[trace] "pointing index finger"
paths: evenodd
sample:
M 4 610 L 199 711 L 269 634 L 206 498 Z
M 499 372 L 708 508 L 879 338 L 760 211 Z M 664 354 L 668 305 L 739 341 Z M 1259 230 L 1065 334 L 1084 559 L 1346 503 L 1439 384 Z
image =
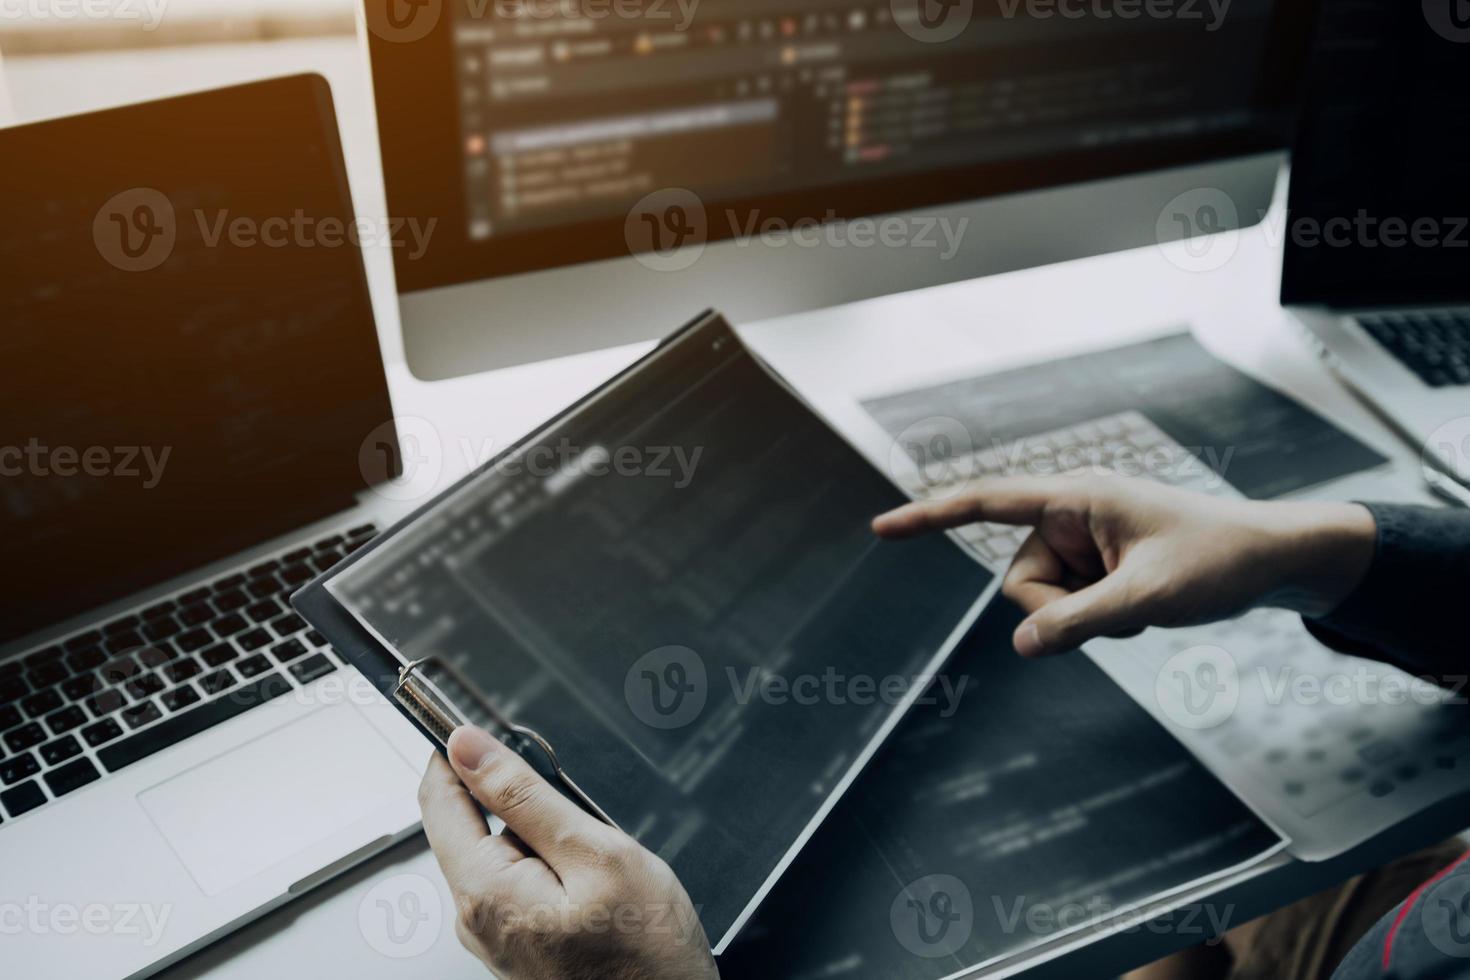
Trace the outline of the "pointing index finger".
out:
M 1053 478 L 1020 478 L 998 477 L 976 480 L 965 493 L 949 500 L 911 503 L 879 516 L 873 523 L 873 529 L 879 536 L 890 539 L 900 539 L 983 521 L 1015 525 L 1035 525 L 1042 519 L 1048 505 L 1066 489 Z

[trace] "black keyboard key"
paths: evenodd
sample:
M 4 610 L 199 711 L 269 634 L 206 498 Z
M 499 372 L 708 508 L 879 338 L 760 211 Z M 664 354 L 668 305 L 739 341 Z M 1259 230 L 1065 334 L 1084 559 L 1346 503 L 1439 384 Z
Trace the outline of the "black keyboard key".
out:
M 123 729 L 114 718 L 106 718 L 91 725 L 81 731 L 82 736 L 89 746 L 95 747 L 109 742 L 123 734 Z
M 306 641 L 314 647 L 319 648 L 327 646 L 326 638 L 317 630 L 313 629 L 306 633 Z
M 29 718 L 36 718 L 50 713 L 60 708 L 64 703 L 60 693 L 53 689 L 48 689 L 23 699 L 21 703 L 21 708 Z
M 12 704 L 30 692 L 30 687 L 22 677 L 14 676 L 0 680 L 0 704 Z
M 42 746 L 38 751 L 43 762 L 49 766 L 55 766 L 82 753 L 82 746 L 73 735 L 66 735 Z
M 83 758 L 70 763 L 60 769 L 47 774 L 44 778 L 47 785 L 57 798 L 72 792 L 100 778 L 100 773 L 90 760 Z
M 272 649 L 272 653 L 278 662 L 284 664 L 308 653 L 307 649 L 299 640 L 293 639 L 277 645 Z
M 21 661 L 17 660 L 11 660 L 4 662 L 0 662 L 0 678 L 7 678 L 20 675 L 23 671 L 23 666 Z
M 356 551 L 367 544 L 371 539 L 367 537 L 350 541 L 344 546 L 344 551 L 350 554 Z
M 119 684 L 135 676 L 142 671 L 142 667 L 131 655 L 114 658 L 103 665 L 99 672 L 100 676 L 104 683 L 111 685 Z
M 174 642 L 179 649 L 185 652 L 191 652 L 212 643 L 215 638 L 207 631 L 201 628 L 191 630 L 176 637 Z
M 136 700 L 144 699 L 163 690 L 166 685 L 163 679 L 157 673 L 149 673 L 140 676 L 131 681 L 125 686 L 129 695 Z
M 136 729 L 162 717 L 162 711 L 151 701 L 131 705 L 122 712 L 121 716 L 130 728 Z
M 100 749 L 98 756 L 104 767 L 113 772 L 237 716 L 291 690 L 291 686 L 281 675 L 273 673 L 260 678 L 225 697 L 203 704 L 182 714 L 176 715 L 146 731 Z
M 344 557 L 339 553 L 334 551 L 317 554 L 313 556 L 308 563 L 317 572 L 324 572 L 328 570 Z
M 67 677 L 69 672 L 64 663 L 57 661 L 51 661 L 34 668 L 26 675 L 27 681 L 34 690 L 40 690 L 58 683 Z
M 215 597 L 214 606 L 222 612 L 231 612 L 250 604 L 250 597 L 243 591 L 239 589 L 234 589 Z
M 377 529 L 375 525 L 371 524 L 366 524 L 351 529 L 347 531 L 347 536 L 352 539 L 356 539 L 370 536 L 376 533 Z
M 164 668 L 164 674 L 174 683 L 182 682 L 199 674 L 202 669 L 199 663 L 192 658 L 173 663 Z
M 284 590 L 284 586 L 275 575 L 268 575 L 252 581 L 247 588 L 247 592 L 257 598 L 275 595 Z
M 200 694 L 190 685 L 185 684 L 164 694 L 160 699 L 164 706 L 172 712 L 177 712 L 190 705 L 200 701 Z
M 270 670 L 273 665 L 264 653 L 258 653 L 243 660 L 236 665 L 236 670 L 245 678 L 251 678 Z
M 249 568 L 246 574 L 248 579 L 256 579 L 268 575 L 276 569 L 280 567 L 281 562 L 277 559 L 271 559 L 255 565 Z
M 298 614 L 291 612 L 271 622 L 271 629 L 276 632 L 278 636 L 285 637 L 299 632 L 307 626 Z
M 345 539 L 342 535 L 332 535 L 314 543 L 314 549 L 317 551 L 323 551 L 337 546 L 343 543 Z
M 292 665 L 289 669 L 301 684 L 307 684 L 337 669 L 336 665 L 323 654 L 316 654 L 310 658 Z
M 211 625 L 216 635 L 221 638 L 226 638 L 249 628 L 249 623 L 241 616 L 237 614 L 230 614 L 214 621 Z
M 216 615 L 216 611 L 207 603 L 197 603 L 184 608 L 179 612 L 177 617 L 182 624 L 187 627 L 197 626 L 210 620 Z
M 289 552 L 282 556 L 283 563 L 287 565 L 298 563 L 310 556 L 312 548 L 304 547 Z
M 206 586 L 194 589 L 179 596 L 177 600 L 180 606 L 188 606 L 206 599 L 211 593 L 210 588 Z
M 113 688 L 99 693 L 87 701 L 87 707 L 97 718 L 111 713 L 126 703 L 126 698 L 120 690 Z
M 66 698 L 75 702 L 82 701 L 101 690 L 102 686 L 95 675 L 89 673 L 68 678 L 61 686 L 61 691 Z
M 88 647 L 100 645 L 102 637 L 100 631 L 93 630 L 68 638 L 62 645 L 66 651 L 71 652 Z
M 237 681 L 226 667 L 200 677 L 199 685 L 206 695 L 212 696 L 223 692 L 236 685 Z
M 236 637 L 236 642 L 247 652 L 254 651 L 276 639 L 268 631 L 260 626 Z
M 140 622 L 140 618 L 135 615 L 127 615 L 107 623 L 102 630 L 104 636 L 113 636 L 136 629 Z
M 46 803 L 47 799 L 39 784 L 34 781 L 30 781 L 0 793 L 0 801 L 12 817 L 18 817 Z
M 89 646 L 80 649 L 68 655 L 66 661 L 69 667 L 76 673 L 93 670 L 105 662 L 107 658 L 105 652 L 98 646 Z
M 38 722 L 32 722 L 5 734 L 4 739 L 7 747 L 11 753 L 18 753 L 32 748 L 47 740 L 47 736 L 45 731 Z
M 53 734 L 60 735 L 84 724 L 88 720 L 86 712 L 78 705 L 70 705 L 46 717 L 45 721 Z
M 143 635 L 150 641 L 157 641 L 164 640 L 181 632 L 183 628 L 181 624 L 171 616 L 167 616 L 148 623 L 143 628 Z
M 238 589 L 245 581 L 245 576 L 240 573 L 235 573 L 224 577 L 214 582 L 212 586 L 215 593 L 220 593 Z
M 156 620 L 172 612 L 178 608 L 178 604 L 173 600 L 165 600 L 143 610 L 142 617 L 145 621 L 149 621 Z
M 40 765 L 32 753 L 26 753 L 9 758 L 0 763 L 0 782 L 7 786 L 29 777 L 40 771 Z
M 22 717 L 18 707 L 13 705 L 0 705 L 0 731 L 5 731 L 18 725 L 22 722 Z
M 239 653 L 231 643 L 220 643 L 205 650 L 199 655 L 205 666 L 212 667 L 217 667 L 238 657 Z
M 289 586 L 296 586 L 309 581 L 316 576 L 314 572 L 307 564 L 295 564 L 286 568 L 280 575 L 281 580 Z
M 154 668 L 177 659 L 179 655 L 178 651 L 170 644 L 165 642 L 159 642 L 144 648 L 137 653 L 138 660 L 146 668 Z
M 124 653 L 135 649 L 144 645 L 144 641 L 141 635 L 133 629 L 108 637 L 103 646 L 109 653 Z
M 252 622 L 258 624 L 266 622 L 279 615 L 282 611 L 280 604 L 273 599 L 266 599 L 257 602 L 246 608 L 244 614 Z
M 63 654 L 63 648 L 59 646 L 53 646 L 26 656 L 22 662 L 25 667 L 34 668 L 49 663 L 60 660 Z

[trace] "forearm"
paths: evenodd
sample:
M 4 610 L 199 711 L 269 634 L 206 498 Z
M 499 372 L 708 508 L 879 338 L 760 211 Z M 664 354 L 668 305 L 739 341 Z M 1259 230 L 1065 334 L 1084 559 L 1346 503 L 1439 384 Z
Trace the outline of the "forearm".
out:
M 1465 673 L 1470 667 L 1470 652 L 1467 648 L 1466 604 L 1470 599 L 1470 512 L 1380 504 L 1367 505 L 1375 524 L 1374 552 L 1361 579 L 1335 607 L 1327 610 L 1302 609 L 1312 632 L 1337 650 L 1390 661 L 1415 674 L 1440 677 Z

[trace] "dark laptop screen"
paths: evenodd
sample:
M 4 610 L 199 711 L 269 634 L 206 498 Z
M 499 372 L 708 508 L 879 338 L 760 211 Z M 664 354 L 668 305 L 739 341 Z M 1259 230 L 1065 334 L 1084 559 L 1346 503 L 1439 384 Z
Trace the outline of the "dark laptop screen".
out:
M 214 559 L 349 503 L 365 483 L 357 452 L 369 433 L 392 415 L 356 236 L 345 233 L 353 215 L 326 82 L 314 76 L 290 78 L 0 131 L 0 399 L 0 562 L 6 581 L 2 641 Z
M 1465 167 L 1470 157 L 1470 102 L 1465 93 L 1470 75 L 1470 5 L 1461 0 L 1324 0 L 1301 126 L 1293 157 L 1290 214 L 1283 282 L 1285 303 L 1325 303 L 1339 306 L 1460 301 L 1470 297 L 1470 184 Z

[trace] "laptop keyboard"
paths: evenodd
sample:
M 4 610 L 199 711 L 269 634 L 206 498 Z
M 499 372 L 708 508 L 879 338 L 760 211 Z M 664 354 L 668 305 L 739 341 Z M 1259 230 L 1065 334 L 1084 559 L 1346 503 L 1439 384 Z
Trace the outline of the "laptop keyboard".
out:
M 1411 312 L 1359 315 L 1355 319 L 1381 345 L 1429 386 L 1437 388 L 1470 385 L 1470 309 L 1425 312 Z
M 943 471 L 908 486 L 919 499 L 947 499 L 962 491 L 965 484 L 984 477 L 1025 475 L 1112 474 L 1147 478 L 1182 489 L 1217 494 L 1229 488 L 1222 477 L 1137 411 L 1129 411 L 979 450 L 943 461 Z M 958 536 L 994 571 L 1003 574 L 1031 529 L 990 523 L 973 523 L 957 529 Z
M 372 538 L 377 527 L 364 525 L 341 534 L 333 534 L 173 596 L 0 665 L 0 819 L 15 818 L 334 671 L 340 664 L 322 637 L 289 608 L 288 595 Z

